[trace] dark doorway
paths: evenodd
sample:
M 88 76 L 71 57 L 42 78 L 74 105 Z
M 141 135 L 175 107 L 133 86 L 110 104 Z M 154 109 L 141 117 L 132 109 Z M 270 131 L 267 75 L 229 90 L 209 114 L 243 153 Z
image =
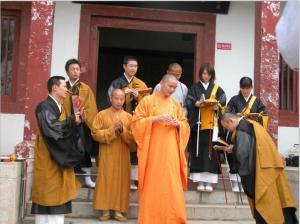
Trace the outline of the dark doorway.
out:
M 122 65 L 124 56 L 129 55 L 133 55 L 137 57 L 139 62 L 139 68 L 136 76 L 145 82 L 150 87 L 154 88 L 161 78 L 166 72 L 167 67 L 171 62 L 176 62 L 182 65 L 183 69 L 183 74 L 181 81 L 189 87 L 193 83 L 194 63 L 195 36 L 194 34 L 166 32 L 146 31 L 127 29 L 104 28 L 100 28 L 98 60 L 97 89 L 96 97 L 99 110 L 108 107 L 107 95 L 106 93 L 109 86 L 112 81 L 123 74 L 123 70 Z

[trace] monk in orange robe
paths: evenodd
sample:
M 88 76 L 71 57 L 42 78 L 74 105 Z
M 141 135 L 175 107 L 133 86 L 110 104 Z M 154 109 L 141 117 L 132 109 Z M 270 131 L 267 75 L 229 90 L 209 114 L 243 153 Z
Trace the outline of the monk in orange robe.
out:
M 184 152 L 189 138 L 190 129 L 182 107 L 178 102 L 171 97 L 177 86 L 178 81 L 174 76 L 166 74 L 160 83 L 161 87 L 160 91 L 152 95 L 144 97 L 137 107 L 133 116 L 131 127 L 133 135 L 138 146 L 138 172 L 139 184 L 138 188 L 139 196 L 139 204 L 138 223 L 141 224 L 179 224 L 186 223 L 186 212 L 184 198 L 184 191 L 187 187 L 187 166 Z

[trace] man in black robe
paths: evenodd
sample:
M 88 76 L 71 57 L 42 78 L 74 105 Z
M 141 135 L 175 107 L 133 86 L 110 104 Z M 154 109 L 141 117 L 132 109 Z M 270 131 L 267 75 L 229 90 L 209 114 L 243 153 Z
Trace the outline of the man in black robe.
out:
M 224 128 L 234 133 L 233 138 L 234 145 L 231 145 L 225 148 L 225 151 L 232 153 L 235 163 L 237 171 L 241 178 L 241 182 L 245 192 L 248 197 L 249 204 L 251 208 L 253 216 L 258 224 L 277 223 L 294 224 L 298 223 L 295 213 L 296 209 L 295 203 L 289 186 L 286 174 L 285 174 L 283 162 L 271 137 L 264 128 L 255 121 L 249 120 L 234 114 L 226 113 L 221 117 L 221 123 Z
M 42 224 L 46 223 L 53 224 L 64 224 L 64 214 L 72 213 L 71 200 L 76 197 L 76 192 L 80 185 L 75 176 L 73 167 L 77 165 L 82 159 L 84 155 L 84 146 L 81 138 L 77 136 L 74 130 L 82 121 L 81 115 L 84 119 L 84 114 L 78 112 L 68 118 L 62 108 L 61 102 L 66 96 L 67 91 L 66 84 L 64 77 L 58 76 L 53 76 L 48 81 L 47 86 L 49 93 L 47 99 L 40 103 L 36 108 L 35 114 L 37 119 L 38 127 L 36 138 L 34 161 L 34 173 L 32 189 L 32 208 L 31 213 L 36 215 L 36 224 Z
M 232 97 L 228 103 L 226 111 L 230 113 L 234 113 L 240 116 L 247 116 L 250 114 L 261 114 L 256 117 L 248 117 L 249 119 L 253 119 L 257 121 L 265 127 L 267 126 L 268 112 L 266 107 L 259 98 L 256 97 L 251 93 L 253 89 L 252 79 L 248 77 L 242 77 L 240 80 L 240 90 L 238 95 Z M 237 192 L 241 189 L 238 185 L 240 181 L 240 177 L 237 174 L 234 161 L 231 154 L 227 154 L 228 161 L 230 169 L 230 179 L 233 183 L 232 186 L 232 191 Z M 227 142 L 231 145 L 231 133 L 227 132 L 225 137 Z

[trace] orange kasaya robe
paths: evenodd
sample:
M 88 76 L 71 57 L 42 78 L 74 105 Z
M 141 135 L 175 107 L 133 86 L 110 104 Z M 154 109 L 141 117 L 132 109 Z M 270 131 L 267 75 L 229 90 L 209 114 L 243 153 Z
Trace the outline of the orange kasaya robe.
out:
M 165 98 L 158 93 L 153 94 L 155 95 L 146 96 L 138 105 L 133 116 L 132 123 L 132 132 L 138 147 L 138 174 L 139 184 L 138 188 L 139 194 L 139 203 L 138 224 L 181 224 L 186 223 L 186 213 L 184 197 L 184 191 L 187 187 L 187 166 L 184 151 L 188 141 L 190 132 L 190 128 L 182 108 L 178 102 L 170 97 Z M 169 114 L 180 121 L 180 128 L 172 127 L 167 125 L 163 122 L 152 123 L 152 117 L 156 115 L 161 115 L 164 114 Z
M 263 126 L 256 122 L 248 120 L 253 126 L 256 140 L 256 164 L 255 187 L 255 201 L 248 197 L 249 204 L 253 214 L 254 207 L 264 219 L 267 223 L 274 224 L 284 224 L 284 217 L 282 208 L 296 208 L 296 207 L 284 168 L 282 160 L 279 155 L 274 142 L 271 137 L 266 131 Z

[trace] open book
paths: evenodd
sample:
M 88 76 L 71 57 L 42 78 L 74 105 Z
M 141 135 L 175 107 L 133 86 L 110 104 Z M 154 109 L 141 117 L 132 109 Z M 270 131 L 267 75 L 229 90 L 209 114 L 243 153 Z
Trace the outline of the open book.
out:
M 224 151 L 224 148 L 230 145 L 223 140 L 219 138 L 214 142 L 216 144 L 212 147 L 217 150 L 220 150 Z
M 208 105 L 214 105 L 218 104 L 218 101 L 214 99 L 207 99 L 203 101 L 202 100 L 201 104 Z

